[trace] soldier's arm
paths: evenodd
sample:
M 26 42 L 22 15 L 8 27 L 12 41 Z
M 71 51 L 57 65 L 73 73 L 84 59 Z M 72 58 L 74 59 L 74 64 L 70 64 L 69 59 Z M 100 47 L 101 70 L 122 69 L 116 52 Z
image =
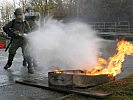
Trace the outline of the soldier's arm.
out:
M 29 24 L 26 20 L 26 26 L 25 24 L 26 28 L 26 33 L 30 33 L 31 31 L 31 29 Z
M 11 21 L 3 27 L 3 31 L 7 34 L 11 34 L 12 32 L 10 28 L 12 28 L 12 21 Z

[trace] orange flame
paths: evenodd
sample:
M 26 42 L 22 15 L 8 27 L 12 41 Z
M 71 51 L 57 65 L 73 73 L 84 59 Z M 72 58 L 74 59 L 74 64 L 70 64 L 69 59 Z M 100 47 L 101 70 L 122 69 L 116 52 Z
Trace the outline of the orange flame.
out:
M 54 73 L 57 74 L 62 74 L 62 71 L 58 70 L 55 70 Z
M 87 75 L 91 75 L 106 74 L 112 74 L 113 76 L 117 76 L 116 75 L 121 73 L 122 63 L 123 62 L 124 62 L 126 55 L 133 55 L 133 44 L 127 41 L 123 40 L 121 41 L 119 41 L 117 45 L 117 53 L 112 57 L 110 57 L 106 62 L 106 60 L 102 58 L 98 58 L 98 64 L 99 65 L 95 66 L 95 68 L 91 70 L 87 70 L 86 73 Z

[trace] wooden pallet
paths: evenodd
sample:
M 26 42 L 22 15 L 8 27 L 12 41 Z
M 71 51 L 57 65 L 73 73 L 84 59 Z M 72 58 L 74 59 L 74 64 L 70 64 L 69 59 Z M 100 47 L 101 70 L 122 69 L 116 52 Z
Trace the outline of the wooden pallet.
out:
M 54 91 L 64 93 L 75 94 L 79 94 L 80 95 L 92 97 L 97 98 L 104 98 L 112 94 L 110 93 L 106 93 L 95 91 L 87 91 L 83 89 L 75 89 L 77 88 L 74 89 L 57 87 L 53 86 L 48 86 L 48 84 L 44 84 L 43 82 L 43 84 L 38 82 L 36 82 L 25 80 L 16 80 L 15 82 L 20 84 L 27 85 L 31 86 L 45 89 Z

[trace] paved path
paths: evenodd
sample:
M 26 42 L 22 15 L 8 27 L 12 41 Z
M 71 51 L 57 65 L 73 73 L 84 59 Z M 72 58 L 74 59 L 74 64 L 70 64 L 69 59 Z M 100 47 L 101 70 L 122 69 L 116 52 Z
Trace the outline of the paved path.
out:
M 21 50 L 18 51 L 16 56 L 15 57 L 13 64 L 10 70 L 7 71 L 3 69 L 3 66 L 6 64 L 7 58 L 8 53 L 5 53 L 4 50 L 0 50 L 0 81 L 0 100 L 55 100 L 55 98 L 58 98 L 65 95 L 60 93 L 59 93 L 38 88 L 34 87 L 33 87 L 17 84 L 13 81 L 22 78 L 27 79 L 44 80 L 44 83 L 47 83 L 47 78 L 45 74 L 43 73 L 39 73 L 39 71 L 38 71 L 33 75 L 28 74 L 27 72 L 27 68 L 23 67 L 22 64 L 22 57 Z

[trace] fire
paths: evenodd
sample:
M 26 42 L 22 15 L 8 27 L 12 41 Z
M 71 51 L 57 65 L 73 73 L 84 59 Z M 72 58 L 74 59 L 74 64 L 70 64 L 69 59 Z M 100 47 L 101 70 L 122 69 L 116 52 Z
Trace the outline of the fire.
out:
M 83 72 L 87 75 L 93 75 L 106 74 L 110 75 L 115 76 L 118 74 L 120 74 L 122 70 L 121 71 L 122 67 L 122 63 L 125 61 L 125 57 L 129 55 L 133 55 L 133 45 L 132 43 L 125 40 L 122 40 L 118 42 L 117 45 L 117 53 L 113 55 L 114 56 L 108 58 L 108 60 L 106 60 L 103 58 L 98 58 L 98 65 L 96 66 L 94 66 L 94 68 L 90 70 L 86 70 Z M 62 71 L 60 70 L 55 70 L 54 73 L 57 74 L 62 74 Z
M 122 64 L 124 61 L 126 56 L 129 55 L 133 55 L 133 44 L 127 41 L 123 40 L 121 42 L 120 40 L 117 44 L 117 53 L 113 55 L 115 56 L 110 57 L 106 62 L 106 60 L 102 58 L 98 58 L 98 64 L 99 65 L 95 66 L 95 68 L 91 70 L 87 70 L 86 73 L 87 75 L 91 75 L 106 74 L 112 74 L 113 76 L 117 76 L 116 75 L 121 73 Z
M 54 73 L 57 74 L 62 74 L 62 71 L 60 70 L 55 70 Z

